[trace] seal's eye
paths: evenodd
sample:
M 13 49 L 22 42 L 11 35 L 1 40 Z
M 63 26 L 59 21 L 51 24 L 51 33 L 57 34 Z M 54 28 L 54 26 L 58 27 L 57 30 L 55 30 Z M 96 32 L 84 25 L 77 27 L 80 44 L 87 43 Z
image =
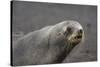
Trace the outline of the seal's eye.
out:
M 67 27 L 65 31 L 64 30 L 64 35 L 71 34 L 72 32 L 72 28 L 71 27 Z
M 71 33 L 72 32 L 72 28 L 70 27 L 67 28 L 68 33 Z
M 83 30 L 81 29 L 80 28 L 79 33 L 83 33 Z

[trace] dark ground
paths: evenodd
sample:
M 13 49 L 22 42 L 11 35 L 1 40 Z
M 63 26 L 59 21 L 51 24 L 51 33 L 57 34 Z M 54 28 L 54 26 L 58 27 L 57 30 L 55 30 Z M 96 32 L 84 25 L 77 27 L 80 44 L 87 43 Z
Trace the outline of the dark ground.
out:
M 79 23 L 83 26 L 85 33 L 85 38 L 84 43 L 82 43 L 74 48 L 70 54 L 69 55 L 63 62 L 79 62 L 92 61 L 96 61 L 97 59 L 97 8 L 96 6 L 84 5 L 77 5 L 61 4 L 55 4 L 45 3 L 29 2 L 24 2 L 14 1 L 13 4 L 13 8 L 12 12 L 13 10 L 12 18 L 13 38 L 14 38 L 13 41 L 22 36 L 25 34 L 26 34 L 32 31 L 40 29 L 45 26 L 49 25 L 53 25 L 60 22 L 64 20 L 75 20 L 79 22 L 81 22 Z

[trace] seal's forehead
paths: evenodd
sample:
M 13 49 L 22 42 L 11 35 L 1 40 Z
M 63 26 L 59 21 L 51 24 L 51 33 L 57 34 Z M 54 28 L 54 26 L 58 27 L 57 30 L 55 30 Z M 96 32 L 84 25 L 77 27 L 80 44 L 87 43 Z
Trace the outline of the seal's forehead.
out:
M 76 21 L 66 21 L 66 26 L 69 27 L 75 28 L 78 29 L 83 29 L 80 23 Z
M 62 26 L 64 31 L 66 31 L 68 28 L 72 30 L 73 31 L 83 30 L 83 28 L 79 22 L 75 21 L 64 21 L 62 24 L 64 25 Z

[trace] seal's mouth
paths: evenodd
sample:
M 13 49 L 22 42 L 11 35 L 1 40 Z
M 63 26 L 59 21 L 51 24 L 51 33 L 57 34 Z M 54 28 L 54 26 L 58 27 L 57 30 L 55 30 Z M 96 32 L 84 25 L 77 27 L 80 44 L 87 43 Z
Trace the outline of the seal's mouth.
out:
M 77 44 L 81 42 L 82 38 L 82 34 L 78 35 L 77 35 L 70 38 L 69 41 L 70 42 L 73 44 Z
M 67 37 L 67 42 L 69 42 L 69 43 L 74 45 L 78 44 L 82 41 L 83 35 L 83 31 L 82 30 L 76 33 L 72 33 L 71 35 L 68 36 L 70 37 Z

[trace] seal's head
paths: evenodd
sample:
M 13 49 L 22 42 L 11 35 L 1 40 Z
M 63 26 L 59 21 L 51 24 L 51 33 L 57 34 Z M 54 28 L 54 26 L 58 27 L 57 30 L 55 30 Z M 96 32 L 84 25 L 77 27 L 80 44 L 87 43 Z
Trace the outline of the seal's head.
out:
M 65 21 L 65 23 L 63 24 L 65 24 L 63 28 L 63 32 L 65 33 L 63 33 L 65 37 L 65 41 L 68 43 L 72 44 L 73 45 L 77 45 L 78 44 L 83 40 L 84 36 L 84 32 L 82 26 L 76 21 Z
M 56 62 L 62 62 L 60 61 L 64 60 L 65 57 L 69 54 L 72 49 L 82 41 L 83 41 L 84 35 L 83 27 L 81 26 L 79 22 L 75 21 L 65 21 L 61 22 L 51 27 L 50 30 L 51 31 L 50 34 L 49 38 L 50 36 L 49 41 L 49 49 L 53 56 L 54 56 L 55 54 L 56 58 L 58 58 Z
M 64 40 L 67 44 L 76 45 L 80 43 L 82 40 L 83 42 L 84 37 L 84 33 L 83 28 L 79 23 L 80 22 L 74 21 L 69 21 L 71 20 L 67 21 L 64 21 L 56 25 L 57 28 L 56 29 L 57 32 L 59 36 L 60 36 L 58 40 L 62 39 L 63 37 L 64 39 Z M 62 38 L 61 39 L 61 37 L 62 37 Z

